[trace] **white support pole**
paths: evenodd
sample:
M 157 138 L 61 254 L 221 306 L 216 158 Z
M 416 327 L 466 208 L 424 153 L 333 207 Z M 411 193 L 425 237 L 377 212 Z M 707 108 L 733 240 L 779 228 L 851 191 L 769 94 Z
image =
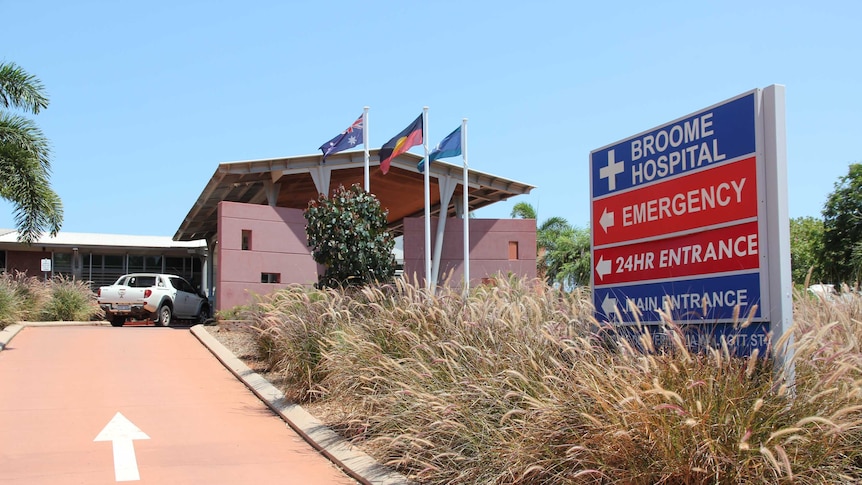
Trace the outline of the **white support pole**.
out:
M 462 119 L 461 142 L 463 165 L 463 208 L 462 212 L 464 231 L 463 239 L 464 249 L 464 282 L 465 296 L 468 294 L 470 286 L 470 271 L 469 258 L 470 254 L 469 221 L 469 199 L 468 176 L 467 141 L 467 118 Z
M 216 235 L 210 235 L 206 240 L 206 249 L 207 251 L 203 262 L 202 273 L 202 280 L 201 285 L 210 301 L 213 314 L 215 309 L 212 304 L 215 299 L 214 290 L 216 282 L 214 277 L 215 275 L 216 247 Z
M 431 274 L 431 244 L 430 211 L 430 164 L 428 161 L 429 157 L 428 132 L 428 108 L 426 105 L 423 109 L 423 142 L 425 159 L 424 182 L 424 202 L 425 208 L 424 212 L 425 220 L 425 271 L 426 287 L 429 291 L 433 290 L 436 282 L 432 283 Z
M 787 332 L 792 332 L 792 282 L 790 262 L 790 244 L 787 183 L 785 86 L 781 85 L 771 85 L 764 89 L 762 95 L 762 106 L 764 133 L 764 151 L 767 199 L 767 232 L 770 236 L 768 241 L 770 322 L 773 343 L 777 342 Z M 794 342 L 792 334 L 787 336 L 785 345 L 781 348 L 773 348 L 775 371 L 785 377 L 784 383 L 791 388 L 795 385 Z
M 218 263 L 218 254 L 219 245 L 215 235 L 211 235 L 206 239 L 207 247 L 207 252 L 205 262 L 202 270 L 205 282 L 201 284 L 206 289 L 208 300 L 210 304 L 211 314 L 214 316 L 219 303 L 217 299 L 216 291 L 222 287 L 216 279 L 216 275 L 220 274 L 217 267 Z
M 276 207 L 277 203 L 278 195 L 280 191 L 281 185 L 280 183 L 274 183 L 268 179 L 263 181 L 264 186 L 264 190 L 268 205 L 271 207 Z
M 370 171 L 369 148 L 369 131 L 368 118 L 369 106 L 365 106 L 363 112 L 363 135 L 364 157 L 364 188 L 366 192 L 370 192 Z
M 323 194 L 327 197 L 329 196 L 332 167 L 322 166 L 323 165 L 309 169 L 309 173 L 319 194 Z
M 435 237 L 434 251 L 432 267 L 432 281 L 436 283 L 439 279 L 439 275 L 442 250 L 447 219 L 448 206 L 454 193 L 457 183 L 453 177 L 447 175 L 442 177 L 438 177 L 438 183 L 440 194 L 440 213 L 438 218 L 437 231 Z

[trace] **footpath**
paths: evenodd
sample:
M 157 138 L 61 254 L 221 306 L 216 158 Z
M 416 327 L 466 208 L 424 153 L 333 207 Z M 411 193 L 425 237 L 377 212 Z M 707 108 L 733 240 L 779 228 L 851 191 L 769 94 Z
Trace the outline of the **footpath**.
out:
M 380 485 L 408 485 L 409 481 L 358 450 L 297 405 L 287 401 L 279 390 L 246 366 L 200 325 L 190 328 L 114 328 L 99 322 L 49 322 L 12 325 L 0 332 L 0 436 L 0 459 L 4 483 L 65 483 L 60 477 L 69 477 L 68 483 L 112 483 L 116 481 L 139 481 L 143 483 L 249 483 L 277 479 L 282 483 L 358 483 Z M 107 436 L 112 426 L 121 426 L 121 440 Z M 113 441 L 113 446 L 98 441 Z M 52 471 L 51 462 L 60 468 Z

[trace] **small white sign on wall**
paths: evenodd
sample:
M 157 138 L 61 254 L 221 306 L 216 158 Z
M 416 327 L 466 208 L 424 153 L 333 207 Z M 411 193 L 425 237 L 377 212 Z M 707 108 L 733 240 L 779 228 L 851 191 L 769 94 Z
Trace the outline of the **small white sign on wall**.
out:
M 45 258 L 41 259 L 41 271 L 44 272 L 51 272 L 52 270 L 52 260 L 49 258 Z

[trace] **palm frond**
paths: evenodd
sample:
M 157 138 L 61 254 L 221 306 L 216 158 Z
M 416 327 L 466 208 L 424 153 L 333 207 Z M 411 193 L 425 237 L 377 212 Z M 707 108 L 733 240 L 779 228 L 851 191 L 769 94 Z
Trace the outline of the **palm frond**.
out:
M 6 108 L 12 107 L 25 110 L 34 114 L 38 114 L 40 110 L 47 108 L 49 101 L 44 91 L 44 87 L 38 78 L 28 73 L 14 63 L 0 63 L 0 105 Z
M 541 224 L 538 230 L 543 231 L 563 232 L 566 231 L 571 230 L 571 226 L 566 219 L 561 217 L 556 216 L 547 219 Z
M 35 158 L 46 173 L 50 173 L 50 145 L 40 128 L 30 119 L 13 114 L 0 112 L 0 147 L 4 147 L 18 151 L 29 157 Z
M 36 242 L 46 229 L 54 236 L 59 231 L 63 217 L 62 205 L 59 196 L 51 189 L 47 172 L 40 161 L 31 154 L 16 146 L 0 143 L 0 197 L 13 203 L 15 224 L 19 233 L 19 241 L 29 243 Z
M 511 217 L 515 218 L 530 219 L 537 219 L 537 213 L 534 207 L 530 204 L 526 202 L 519 202 L 512 207 L 511 213 Z

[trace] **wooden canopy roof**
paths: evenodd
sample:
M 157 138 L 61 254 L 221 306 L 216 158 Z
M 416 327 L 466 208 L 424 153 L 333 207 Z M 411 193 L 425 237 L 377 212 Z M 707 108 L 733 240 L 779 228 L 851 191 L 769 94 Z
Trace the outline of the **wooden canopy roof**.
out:
M 361 150 L 330 155 L 324 163 L 321 154 L 272 159 L 220 163 L 172 239 L 179 241 L 208 239 L 217 233 L 217 203 L 224 201 L 258 204 L 268 204 L 271 196 L 276 206 L 305 209 L 310 201 L 319 197 L 313 177 L 323 167 L 331 169 L 330 192 L 341 186 L 348 187 L 354 184 L 364 185 L 364 154 Z M 370 191 L 375 194 L 388 216 L 390 230 L 397 236 L 403 232 L 403 218 L 424 216 L 424 175 L 417 170 L 417 165 L 424 157 L 408 153 L 398 156 L 391 163 L 389 172 L 385 175 L 380 171 L 377 150 L 370 150 Z M 471 211 L 522 194 L 528 194 L 534 187 L 526 184 L 470 169 L 468 174 L 469 196 L 468 203 Z M 463 179 L 463 166 L 436 161 L 431 164 L 430 183 L 431 217 L 440 215 L 440 193 L 438 181 L 450 176 L 460 183 Z M 447 217 L 455 216 L 455 203 L 450 203 L 446 210 Z M 462 188 L 455 188 L 455 195 L 460 196 Z

